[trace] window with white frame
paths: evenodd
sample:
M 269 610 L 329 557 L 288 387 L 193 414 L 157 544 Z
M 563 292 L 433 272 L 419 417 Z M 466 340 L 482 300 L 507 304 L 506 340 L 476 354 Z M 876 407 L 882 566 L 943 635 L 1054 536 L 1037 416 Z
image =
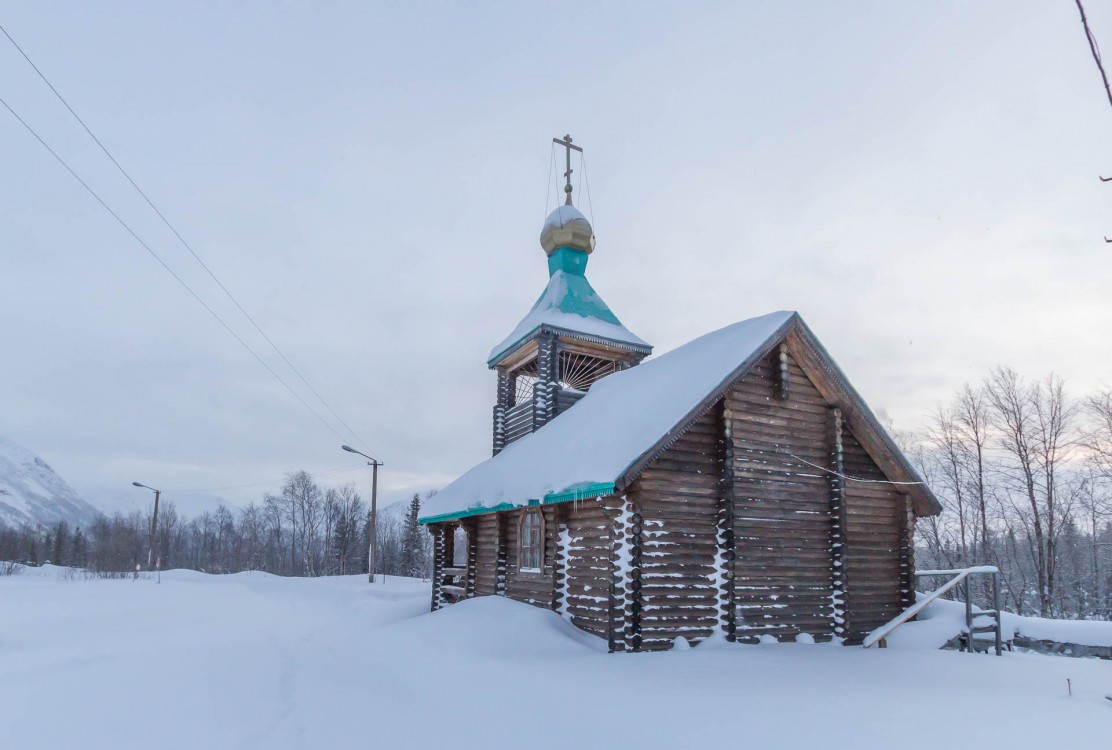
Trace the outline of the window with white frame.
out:
M 522 512 L 519 530 L 519 547 L 518 566 L 519 570 L 527 572 L 541 572 L 543 568 L 544 534 L 544 522 L 543 517 L 539 509 L 527 509 Z

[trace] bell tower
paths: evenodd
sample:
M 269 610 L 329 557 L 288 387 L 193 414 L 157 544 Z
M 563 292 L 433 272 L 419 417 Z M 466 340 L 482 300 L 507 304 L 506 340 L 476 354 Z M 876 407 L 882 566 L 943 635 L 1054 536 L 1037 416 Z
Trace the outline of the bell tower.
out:
M 653 351 L 651 346 L 624 327 L 586 279 L 585 271 L 590 254 L 595 250 L 595 237 L 589 221 L 572 203 L 571 151 L 583 152 L 581 147 L 573 144 L 570 135 L 553 141 L 566 149 L 565 202 L 547 217 L 539 239 L 548 259 L 549 282 L 537 302 L 506 339 L 493 348 L 486 364 L 497 372 L 497 394 L 494 409 L 493 451 L 495 455 L 512 442 L 535 431 L 580 400 L 595 382 L 614 372 L 634 366 Z

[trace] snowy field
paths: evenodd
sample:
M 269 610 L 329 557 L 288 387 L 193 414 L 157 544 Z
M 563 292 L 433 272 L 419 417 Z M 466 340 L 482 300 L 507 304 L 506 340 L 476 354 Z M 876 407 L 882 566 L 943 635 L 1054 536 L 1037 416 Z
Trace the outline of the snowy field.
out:
M 800 644 L 744 646 L 712 644 L 660 654 L 606 654 L 604 642 L 579 633 L 551 613 L 501 599 L 478 599 L 428 614 L 429 586 L 423 582 L 393 578 L 372 588 L 362 577 L 285 579 L 259 573 L 216 576 L 174 570 L 155 580 L 83 580 L 47 566 L 0 580 L 0 748 L 454 748 L 676 748 L 697 747 L 825 748 L 1103 748 L 1112 741 L 1112 664 L 1105 661 L 1015 653 L 1000 658 L 934 650 L 928 644 L 939 635 L 942 617 L 903 628 L 887 650 Z

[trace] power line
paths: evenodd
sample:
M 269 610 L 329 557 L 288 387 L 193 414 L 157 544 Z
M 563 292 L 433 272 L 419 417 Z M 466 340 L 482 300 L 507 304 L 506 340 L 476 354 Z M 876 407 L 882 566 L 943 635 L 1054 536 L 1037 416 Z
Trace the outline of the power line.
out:
M 42 138 L 1 96 L 0 102 L 12 115 L 86 190 L 188 293 L 272 375 L 307 409 L 338 438 L 344 440 L 343 436 L 329 423 L 283 379 L 172 269 L 55 151 Z
M 846 480 L 860 483 L 894 485 L 892 486 L 925 486 L 926 482 L 910 481 L 897 481 L 879 480 L 855 477 L 844 474 L 824 467 L 806 460 L 789 452 L 782 452 L 782 454 L 797 460 L 804 464 L 820 470 L 828 474 L 839 477 Z
M 300 380 L 326 408 L 338 422 L 370 452 L 375 453 L 365 441 L 348 425 L 293 364 L 225 286 L 197 253 L 128 173 L 55 87 L 1 24 L 0 30 L 81 126 L 155 213 L 237 308 Z

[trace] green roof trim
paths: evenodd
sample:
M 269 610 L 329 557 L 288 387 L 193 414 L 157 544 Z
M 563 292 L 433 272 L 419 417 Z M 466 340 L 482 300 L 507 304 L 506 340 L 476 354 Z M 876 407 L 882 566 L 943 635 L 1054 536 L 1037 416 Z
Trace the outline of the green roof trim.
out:
M 588 254 L 575 248 L 567 247 L 559 247 L 548 258 L 548 266 L 550 278 L 560 269 L 572 275 L 585 276 L 585 269 L 589 258 Z
M 598 295 L 587 280 L 584 274 L 588 257 L 586 253 L 570 248 L 559 248 L 548 260 L 550 277 L 560 271 L 564 272 L 566 286 L 558 299 L 550 301 L 558 311 L 598 319 L 616 325 L 621 325 L 620 321 Z M 543 294 L 534 307 L 539 306 L 544 298 Z
M 491 507 L 479 506 L 460 511 L 419 518 L 418 522 L 423 525 L 442 522 L 491 513 L 510 510 L 523 507 L 554 504 L 579 501 L 600 496 L 611 494 L 616 490 L 613 482 L 608 483 L 595 483 L 563 491 L 559 493 L 550 493 L 540 500 L 532 499 L 523 504 L 503 503 Z
M 538 330 L 545 327 L 566 331 L 572 335 L 617 345 L 628 350 L 649 353 L 651 347 L 623 326 L 617 317 L 597 293 L 584 275 L 589 255 L 572 247 L 559 247 L 548 257 L 549 282 L 528 313 L 508 337 L 491 351 L 486 364 L 492 368 L 501 359 L 518 348 Z

